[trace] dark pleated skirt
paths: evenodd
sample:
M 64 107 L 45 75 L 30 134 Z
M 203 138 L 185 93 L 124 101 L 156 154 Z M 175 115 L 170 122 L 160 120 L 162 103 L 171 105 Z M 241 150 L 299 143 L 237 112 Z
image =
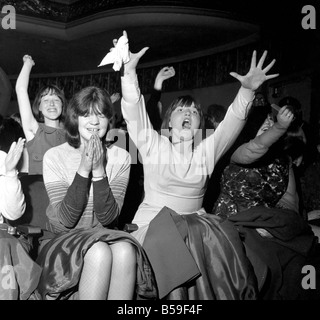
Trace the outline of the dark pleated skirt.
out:
M 43 270 L 37 290 L 42 299 L 69 299 L 77 296 L 78 286 L 86 252 L 91 246 L 97 242 L 105 242 L 111 245 L 120 241 L 126 241 L 135 246 L 137 257 L 137 277 L 136 290 L 137 298 L 146 299 L 156 299 L 157 293 L 154 277 L 146 255 L 140 244 L 128 233 L 121 231 L 108 229 L 101 227 L 86 229 L 75 229 L 58 235 L 43 246 L 36 261 L 42 266 Z
M 258 290 L 257 281 L 253 268 L 245 253 L 245 249 L 239 237 L 239 233 L 229 221 L 223 221 L 220 217 L 208 214 L 202 215 L 195 214 L 185 215 L 180 215 L 165 206 L 151 222 L 143 244 L 155 273 L 160 298 L 173 298 L 195 300 L 253 300 L 257 299 Z M 172 294 L 180 289 L 178 295 Z
M 7 233 L 6 231 L 0 230 L 0 285 L 0 300 L 27 300 L 35 297 L 34 293 L 39 281 L 41 273 L 41 267 L 32 260 L 20 242 L 15 238 Z

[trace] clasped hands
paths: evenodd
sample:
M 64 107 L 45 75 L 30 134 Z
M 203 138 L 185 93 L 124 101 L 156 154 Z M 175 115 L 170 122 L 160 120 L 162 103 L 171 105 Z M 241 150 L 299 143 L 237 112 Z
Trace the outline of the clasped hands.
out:
M 82 153 L 82 157 L 79 170 L 79 175 L 89 176 L 90 172 L 92 172 L 93 177 L 100 177 L 105 175 L 105 168 L 107 160 L 106 153 L 106 149 L 97 134 L 93 134 L 89 140 L 85 145 Z

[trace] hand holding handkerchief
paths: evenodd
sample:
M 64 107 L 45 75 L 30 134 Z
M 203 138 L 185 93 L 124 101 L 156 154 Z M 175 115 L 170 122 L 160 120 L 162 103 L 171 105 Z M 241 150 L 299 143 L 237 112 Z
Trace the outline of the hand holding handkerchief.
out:
M 128 39 L 126 31 L 123 31 L 123 35 L 117 40 L 113 41 L 115 46 L 109 50 L 111 51 L 106 55 L 98 66 L 98 67 L 113 63 L 113 69 L 118 72 L 121 68 L 123 63 L 127 63 L 130 59 L 129 47 L 128 43 Z

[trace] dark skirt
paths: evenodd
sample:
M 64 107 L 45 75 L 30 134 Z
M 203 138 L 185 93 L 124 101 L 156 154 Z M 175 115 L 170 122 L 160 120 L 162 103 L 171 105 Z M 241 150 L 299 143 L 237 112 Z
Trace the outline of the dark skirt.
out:
M 0 230 L 0 284 L 1 282 L 0 291 L 0 300 L 26 300 L 35 298 L 34 291 L 36 289 L 41 273 L 41 267 L 32 260 L 18 239 L 8 234 L 6 231 Z
M 75 229 L 68 232 L 64 232 L 58 235 L 43 246 L 38 256 L 37 261 L 43 268 L 42 275 L 37 290 L 42 299 L 70 299 L 77 296 L 78 286 L 86 252 L 91 246 L 97 242 L 105 242 L 109 244 L 126 241 L 134 245 L 136 249 L 137 261 L 136 293 L 137 298 L 146 299 L 156 299 L 157 293 L 154 277 L 146 255 L 140 244 L 129 234 L 125 232 L 101 227 L 86 229 Z
M 165 206 L 152 221 L 147 232 L 143 246 L 147 253 L 155 274 L 159 292 L 159 299 L 165 298 L 177 288 L 184 288 L 183 293 L 178 299 L 199 300 L 253 300 L 257 299 L 258 290 L 257 281 L 253 268 L 246 255 L 245 249 L 237 232 L 232 223 L 217 216 L 208 214 L 200 215 L 196 214 L 180 215 Z

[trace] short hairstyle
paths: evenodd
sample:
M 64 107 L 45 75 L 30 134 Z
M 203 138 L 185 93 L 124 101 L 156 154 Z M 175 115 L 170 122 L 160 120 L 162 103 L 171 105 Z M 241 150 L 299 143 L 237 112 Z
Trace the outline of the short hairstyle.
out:
M 172 102 L 166 111 L 162 122 L 161 128 L 162 132 L 166 134 L 166 133 L 172 129 L 169 126 L 169 124 L 172 112 L 178 107 L 191 107 L 193 103 L 195 107 L 198 110 L 200 118 L 200 124 L 199 129 L 201 129 L 202 135 L 204 138 L 205 134 L 205 120 L 203 112 L 201 107 L 199 103 L 196 102 L 194 98 L 189 95 L 183 95 L 185 96 L 180 96 L 178 97 L 174 100 Z
M 78 117 L 87 115 L 91 109 L 97 114 L 103 114 L 107 119 L 111 120 L 114 114 L 113 109 L 113 105 L 109 93 L 105 90 L 95 86 L 90 86 L 84 88 L 75 94 L 71 99 L 66 109 L 64 127 L 66 131 L 66 139 L 69 144 L 75 148 L 79 148 L 81 143 L 80 135 L 78 127 L 79 124 Z M 111 128 L 109 127 L 107 131 Z
M 43 97 L 48 94 L 51 95 L 57 95 L 61 101 L 62 105 L 62 112 L 59 118 L 63 123 L 64 117 L 64 108 L 66 104 L 66 101 L 64 93 L 60 88 L 53 84 L 48 84 L 50 85 L 44 86 L 38 91 L 38 92 L 33 102 L 32 107 L 32 111 L 35 118 L 38 122 L 43 123 L 44 123 L 44 117 L 42 113 L 39 109 L 42 97 Z
M 25 136 L 22 128 L 20 124 L 15 119 L 9 118 L 4 118 L 0 115 L 0 150 L 4 151 L 4 152 L 8 153 L 9 150 L 11 145 L 14 141 L 18 141 L 19 138 L 25 138 Z

